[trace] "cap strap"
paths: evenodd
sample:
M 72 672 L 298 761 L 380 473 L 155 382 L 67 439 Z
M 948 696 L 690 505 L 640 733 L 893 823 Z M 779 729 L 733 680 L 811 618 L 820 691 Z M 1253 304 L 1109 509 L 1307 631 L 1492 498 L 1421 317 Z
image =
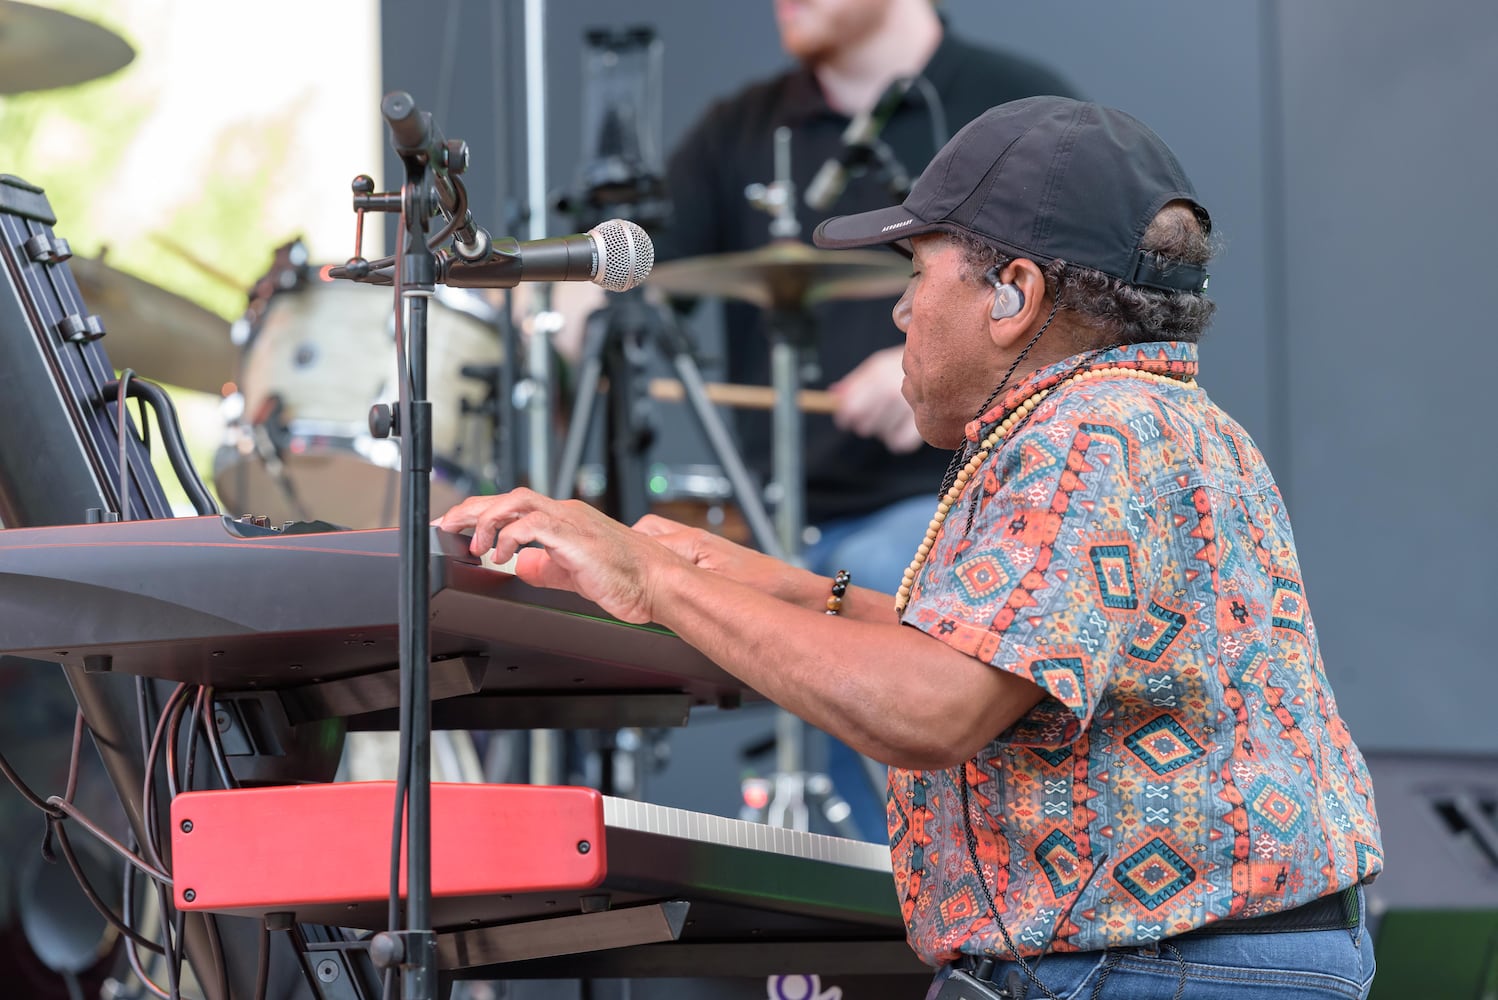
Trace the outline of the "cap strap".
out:
M 1132 271 L 1124 280 L 1128 283 L 1161 290 L 1199 293 L 1205 291 L 1208 285 L 1209 275 L 1205 268 L 1170 259 L 1150 250 L 1140 250 L 1135 253 Z

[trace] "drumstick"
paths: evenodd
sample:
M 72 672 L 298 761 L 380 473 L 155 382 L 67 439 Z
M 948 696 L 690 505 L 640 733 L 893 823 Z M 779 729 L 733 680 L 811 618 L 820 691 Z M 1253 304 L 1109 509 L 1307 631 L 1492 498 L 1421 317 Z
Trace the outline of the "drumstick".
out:
M 775 406 L 776 392 L 772 387 L 723 383 L 704 383 L 705 393 L 710 402 L 741 408 L 769 410 Z M 834 394 L 825 390 L 803 389 L 797 393 L 798 408 L 806 413 L 831 414 L 837 409 L 838 401 Z M 661 401 L 679 401 L 685 399 L 685 389 L 681 382 L 670 378 L 653 378 L 650 383 L 651 398 Z

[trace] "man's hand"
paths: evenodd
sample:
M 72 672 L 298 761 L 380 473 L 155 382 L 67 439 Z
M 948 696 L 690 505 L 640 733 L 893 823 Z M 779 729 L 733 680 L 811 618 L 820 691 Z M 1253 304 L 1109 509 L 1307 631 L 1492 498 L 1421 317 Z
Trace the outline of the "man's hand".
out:
M 843 378 L 832 384 L 829 389 L 840 401 L 833 418 L 835 426 L 865 437 L 877 437 L 893 453 L 907 453 L 916 450 L 923 442 L 916 428 L 913 413 L 900 391 L 904 376 L 902 365 L 903 347 L 891 347 L 873 353 Z
M 636 623 L 653 622 L 652 585 L 660 572 L 681 561 L 680 557 L 642 532 L 632 530 L 579 500 L 559 501 L 524 488 L 500 495 L 469 497 L 433 522 L 446 532 L 473 532 L 470 550 L 477 556 L 493 550 L 493 559 L 500 564 L 515 556 L 515 574 L 527 584 L 576 592 L 622 621 Z

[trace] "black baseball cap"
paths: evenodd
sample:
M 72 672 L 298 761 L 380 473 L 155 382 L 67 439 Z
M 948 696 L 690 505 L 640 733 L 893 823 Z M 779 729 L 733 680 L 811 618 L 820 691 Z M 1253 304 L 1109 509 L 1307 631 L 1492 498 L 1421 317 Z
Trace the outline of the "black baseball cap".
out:
M 1186 200 L 1209 231 L 1210 218 L 1170 148 L 1149 127 L 1123 111 L 1062 97 L 1045 96 L 1021 99 L 991 108 L 959 131 L 933 158 L 900 206 L 824 220 L 812 235 L 816 246 L 836 249 L 892 244 L 907 255 L 909 237 L 940 231 L 963 231 L 993 243 L 1009 253 L 1044 264 L 1058 259 L 1102 272 L 1132 284 L 1171 291 L 1204 291 L 1208 278 L 1205 268 L 1172 261 L 1139 248 L 1141 239 L 1156 214 L 1170 201 Z

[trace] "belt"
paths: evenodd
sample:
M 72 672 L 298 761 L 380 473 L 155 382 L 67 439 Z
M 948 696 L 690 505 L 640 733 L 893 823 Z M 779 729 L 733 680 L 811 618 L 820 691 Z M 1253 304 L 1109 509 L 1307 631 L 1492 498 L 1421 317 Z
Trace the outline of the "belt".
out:
M 1322 931 L 1339 929 L 1346 930 L 1356 927 L 1361 919 L 1361 899 L 1356 885 L 1293 908 L 1248 918 L 1223 919 L 1179 935 L 1175 939 L 1216 935 Z M 959 956 L 953 964 L 986 980 L 995 962 L 1003 959 L 965 954 Z M 979 969 L 986 963 L 987 970 Z
M 1247 918 L 1222 919 L 1179 936 L 1184 937 L 1231 934 L 1245 934 L 1348 929 L 1357 926 L 1361 917 L 1359 897 L 1357 887 L 1353 886 L 1290 909 Z

